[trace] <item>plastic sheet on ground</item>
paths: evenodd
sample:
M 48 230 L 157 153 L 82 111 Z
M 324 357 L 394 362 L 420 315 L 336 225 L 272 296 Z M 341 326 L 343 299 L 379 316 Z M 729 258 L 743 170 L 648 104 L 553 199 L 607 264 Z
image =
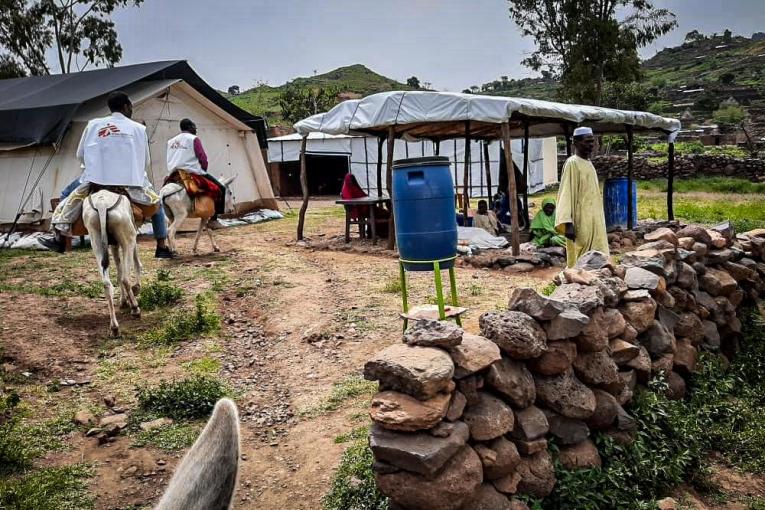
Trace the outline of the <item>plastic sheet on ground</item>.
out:
M 26 250 L 49 251 L 46 247 L 42 246 L 38 241 L 39 238 L 51 235 L 50 233 L 46 232 L 18 233 L 18 232 L 8 237 L 6 233 L 0 234 L 0 249 L 5 249 L 5 248 Z M 77 248 L 80 244 L 80 238 L 75 236 L 72 240 L 72 246 Z M 87 235 L 86 237 L 86 244 L 89 243 Z
M 473 227 L 466 227 L 458 226 L 458 239 L 460 244 L 464 245 L 466 244 L 472 248 L 483 249 L 501 249 L 508 245 L 508 241 L 503 237 L 494 236 L 482 229 Z
M 225 227 L 239 226 L 241 225 L 254 224 L 283 218 L 284 216 L 281 212 L 268 209 L 262 209 L 247 214 L 239 218 L 225 219 L 218 219 L 219 223 Z

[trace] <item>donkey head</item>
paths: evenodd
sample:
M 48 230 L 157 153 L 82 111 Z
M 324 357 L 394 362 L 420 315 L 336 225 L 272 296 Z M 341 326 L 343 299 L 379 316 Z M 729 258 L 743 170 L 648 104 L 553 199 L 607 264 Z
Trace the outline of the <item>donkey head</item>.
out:
M 224 184 L 226 190 L 225 195 L 225 213 L 228 214 L 235 212 L 236 208 L 235 203 L 235 198 L 233 190 L 229 183 L 233 182 L 237 178 L 238 174 L 234 174 L 233 176 L 229 177 L 222 177 L 219 179 L 222 184 Z

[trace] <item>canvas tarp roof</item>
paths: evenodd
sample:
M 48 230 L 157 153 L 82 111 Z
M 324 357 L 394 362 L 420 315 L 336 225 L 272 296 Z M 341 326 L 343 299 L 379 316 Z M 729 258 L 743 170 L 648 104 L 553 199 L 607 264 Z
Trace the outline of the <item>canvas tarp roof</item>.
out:
M 266 127 L 263 118 L 255 116 L 239 108 L 223 97 L 198 76 L 186 61 L 174 60 L 140 64 L 75 73 L 0 80 L 0 146 L 7 149 L 35 145 L 50 145 L 59 142 L 83 103 L 138 82 L 166 80 L 182 80 L 219 107 L 254 130 L 264 145 L 266 137 Z
M 625 126 L 632 126 L 635 131 L 660 131 L 673 138 L 682 126 L 679 121 L 645 112 L 629 111 L 582 105 L 574 105 L 531 99 L 444 92 L 416 91 L 392 91 L 372 95 L 356 100 L 349 100 L 339 104 L 326 113 L 317 114 L 300 121 L 293 126 L 301 136 L 315 131 L 330 134 L 370 134 L 376 136 L 385 136 L 389 126 L 395 126 L 396 136 L 411 139 L 431 139 L 436 140 L 457 138 L 465 135 L 465 121 L 470 121 L 470 136 L 474 139 L 501 139 L 501 123 L 510 121 L 511 137 L 524 136 L 523 122 L 528 122 L 530 138 L 565 135 L 572 126 L 581 124 L 590 126 L 597 134 L 625 132 Z
M 344 155 L 349 157 L 349 169 L 367 193 L 376 193 L 377 138 L 371 137 L 344 135 L 331 135 L 315 132 L 309 134 L 306 149 L 306 154 L 321 155 Z M 544 161 L 544 139 L 529 140 L 528 193 L 540 192 L 545 186 L 544 177 L 546 164 L 557 168 L 557 157 L 553 157 L 550 161 Z M 268 139 L 268 162 L 280 162 L 299 161 L 302 139 L 301 135 L 296 133 Z M 471 196 L 486 196 L 487 186 L 483 146 L 481 141 L 471 141 L 470 184 Z M 462 189 L 463 179 L 465 143 L 463 139 L 443 140 L 440 145 L 440 155 L 449 157 L 457 194 Z M 434 144 L 428 140 L 409 142 L 396 139 L 394 147 L 394 160 L 435 155 Z M 494 190 L 499 183 L 500 157 L 500 142 L 494 141 L 489 144 L 489 164 Z M 523 140 L 516 139 L 511 142 L 513 162 L 521 169 L 523 168 Z M 387 150 L 383 150 L 383 165 L 387 160 Z M 547 142 L 555 145 L 554 138 Z

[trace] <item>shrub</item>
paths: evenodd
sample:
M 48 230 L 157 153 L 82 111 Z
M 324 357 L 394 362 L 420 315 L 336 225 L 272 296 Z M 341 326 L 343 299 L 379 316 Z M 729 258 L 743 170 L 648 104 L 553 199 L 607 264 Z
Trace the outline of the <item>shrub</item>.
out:
M 200 335 L 208 334 L 219 330 L 221 319 L 216 309 L 214 297 L 208 293 L 197 295 L 195 299 L 195 308 L 194 312 L 183 310 L 176 313 L 167 318 L 160 328 L 148 332 L 141 336 L 140 341 L 153 344 L 168 345 Z
M 0 508 L 20 510 L 84 510 L 93 508 L 94 498 L 88 491 L 87 479 L 93 476 L 93 469 L 84 465 L 73 465 L 69 466 L 45 468 L 19 478 L 0 480 Z
M 211 413 L 216 403 L 219 399 L 230 395 L 231 391 L 220 379 L 207 376 L 195 376 L 179 381 L 161 381 L 158 386 L 138 388 L 137 395 L 139 405 L 142 410 L 178 420 L 205 418 Z
M 181 300 L 183 293 L 182 289 L 172 284 L 170 274 L 168 271 L 160 269 L 157 272 L 155 279 L 142 286 L 140 294 L 138 299 L 140 307 L 144 310 L 153 310 L 157 308 L 169 306 L 177 303 Z

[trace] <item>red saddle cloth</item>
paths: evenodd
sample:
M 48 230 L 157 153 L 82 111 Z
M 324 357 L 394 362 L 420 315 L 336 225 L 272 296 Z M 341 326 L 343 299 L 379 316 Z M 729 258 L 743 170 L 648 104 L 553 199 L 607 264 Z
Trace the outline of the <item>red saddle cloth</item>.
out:
M 208 196 L 215 201 L 221 192 L 220 187 L 215 183 L 201 175 L 192 173 L 182 170 L 177 170 L 165 179 L 165 184 L 172 182 L 177 183 L 183 186 L 191 197 L 196 197 L 201 195 Z

